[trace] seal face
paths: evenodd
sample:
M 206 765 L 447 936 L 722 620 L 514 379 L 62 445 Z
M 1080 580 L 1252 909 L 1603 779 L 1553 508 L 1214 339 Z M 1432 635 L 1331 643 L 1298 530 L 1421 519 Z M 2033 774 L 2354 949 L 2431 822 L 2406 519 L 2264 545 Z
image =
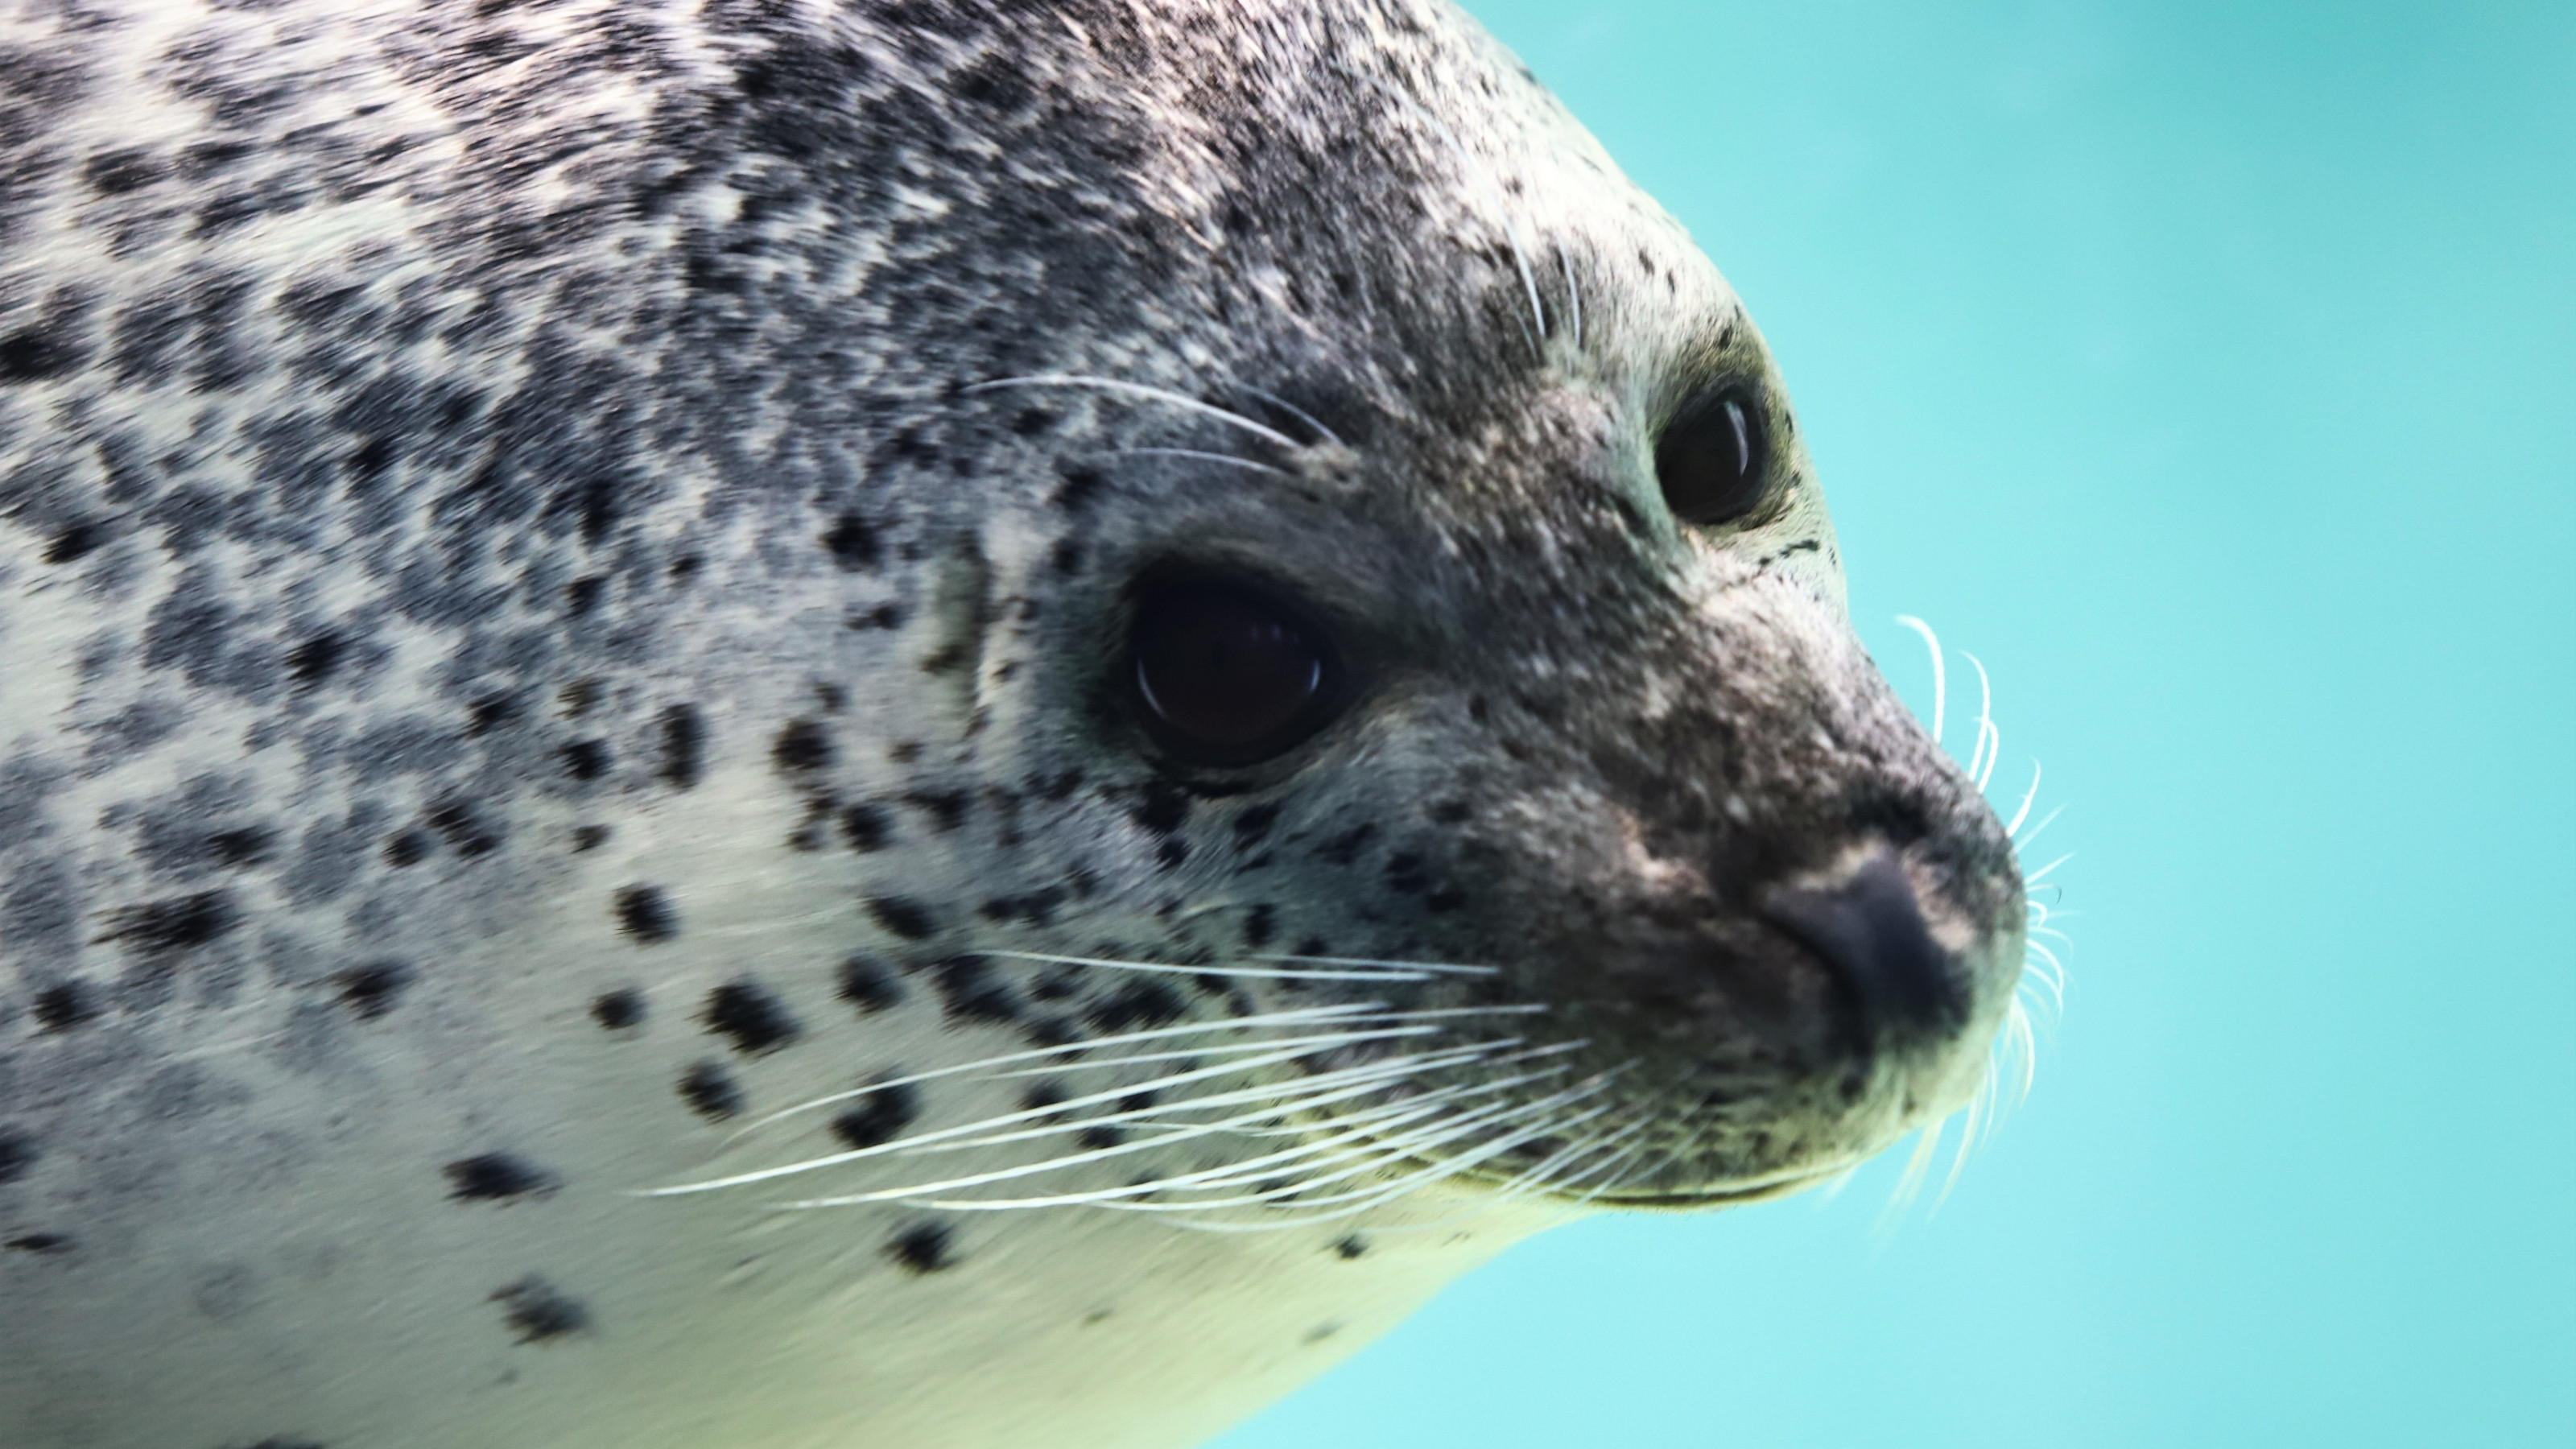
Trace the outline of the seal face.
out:
M 1410 1 L 454 5 L 108 0 L 0 15 L 0 1294 L 0 1420 L 27 1446 L 1187 1445 L 1311 1375 L 1511 1239 L 1587 1206 L 1742 1202 L 1828 1178 L 1967 1097 L 2019 969 L 2023 893 L 2007 838 L 1971 785 L 1901 709 L 1849 631 L 1831 531 L 1776 370 L 1733 295 L 1682 235 L 1471 21 Z

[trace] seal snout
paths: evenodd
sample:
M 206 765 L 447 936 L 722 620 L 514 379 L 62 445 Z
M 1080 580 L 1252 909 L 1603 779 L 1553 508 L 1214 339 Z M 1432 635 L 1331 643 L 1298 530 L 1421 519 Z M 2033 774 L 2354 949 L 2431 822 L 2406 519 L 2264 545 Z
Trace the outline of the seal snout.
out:
M 1970 1008 L 1968 983 L 1960 963 L 1934 937 L 1908 873 L 1894 849 L 1881 846 L 1838 884 L 1820 888 L 1778 888 L 1764 897 L 1759 914 L 1825 962 L 1852 1013 L 1857 1034 L 1868 1043 L 1919 1043 L 1948 1038 L 1965 1024 Z

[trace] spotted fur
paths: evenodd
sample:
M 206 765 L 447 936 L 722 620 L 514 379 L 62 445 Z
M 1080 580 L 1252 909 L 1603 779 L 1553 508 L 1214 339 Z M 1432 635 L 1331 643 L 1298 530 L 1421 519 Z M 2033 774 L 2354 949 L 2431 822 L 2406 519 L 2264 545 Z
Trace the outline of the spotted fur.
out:
M 2005 836 L 1972 787 L 1900 709 L 1847 629 L 1832 534 L 1762 339 L 1691 244 L 1471 21 L 1430 0 L 570 0 L 8 0 L 0 13 L 0 1259 L 0 1423 L 24 1446 L 1185 1446 L 1318 1371 L 1507 1241 L 1588 1204 L 1741 1201 L 1827 1177 L 1964 1098 L 2020 965 L 2021 889 Z M 1138 726 L 1118 670 L 1138 582 L 1180 568 L 1290 596 L 1340 640 L 1364 686 L 1322 734 L 1272 763 L 1214 772 L 1165 759 Z M 1964 983 L 1939 1031 L 1856 1050 L 1835 978 L 1763 902 L 1845 879 L 1886 851 Z M 1729 377 L 1760 396 L 1778 477 L 1753 516 L 1685 527 L 1658 498 L 1653 439 L 1688 398 Z

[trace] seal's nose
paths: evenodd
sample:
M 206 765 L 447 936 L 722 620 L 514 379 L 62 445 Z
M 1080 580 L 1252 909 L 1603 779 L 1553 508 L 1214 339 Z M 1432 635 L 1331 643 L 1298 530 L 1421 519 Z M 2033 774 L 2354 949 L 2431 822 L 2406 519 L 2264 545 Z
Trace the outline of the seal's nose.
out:
M 1950 956 L 1930 934 L 1909 876 L 1893 850 L 1881 848 L 1839 885 L 1828 889 L 1778 889 L 1762 902 L 1762 914 L 1826 962 L 1853 1006 L 1860 1034 L 1868 1041 L 1920 1039 L 1953 1033 L 1964 1024 L 1969 1006 L 1964 983 Z

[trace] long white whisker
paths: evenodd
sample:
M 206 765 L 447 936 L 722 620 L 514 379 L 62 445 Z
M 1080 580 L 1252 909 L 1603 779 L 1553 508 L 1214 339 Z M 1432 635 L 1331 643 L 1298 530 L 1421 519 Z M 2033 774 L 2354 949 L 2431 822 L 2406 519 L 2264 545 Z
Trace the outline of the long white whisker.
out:
M 1083 388 L 1152 400 L 1204 415 L 1293 451 L 1301 445 L 1288 435 L 1235 412 L 1174 391 L 1151 385 L 1115 379 L 1067 374 L 1041 374 L 993 379 L 967 386 L 963 391 L 969 393 L 1008 388 L 1049 387 Z
M 1152 1029 L 1002 1054 L 963 1064 L 901 1076 L 809 1100 L 768 1114 L 738 1129 L 727 1138 L 728 1143 L 787 1118 L 895 1088 L 1037 1060 L 1073 1056 L 1113 1046 L 1277 1025 L 1312 1025 L 1329 1020 L 1363 1018 L 1386 1011 L 1384 1003 L 1347 1003 Z M 1266 1040 L 1238 1045 L 1211 1045 L 1207 1052 L 1261 1050 L 1277 1044 Z M 1374 1020 L 1403 1020 L 1416 1014 L 1377 1015 Z
M 1946 702 L 1946 668 L 1944 654 L 1934 631 L 1923 619 L 1909 615 L 1895 616 L 1895 622 L 1916 632 L 1924 641 L 1930 655 L 1934 677 L 1934 703 L 1931 727 L 1932 738 L 1938 743 L 1943 739 Z
M 2034 760 L 2034 771 L 2032 779 L 2015 813 L 2006 827 L 2007 839 L 2015 837 L 2030 813 L 2041 781 L 2041 765 Z
M 947 1192 L 1050 1173 L 1226 1131 L 1233 1122 L 1201 1124 L 1183 1133 L 1089 1149 L 1035 1163 L 1017 1165 L 949 1179 L 826 1198 L 810 1199 L 778 1205 L 785 1209 L 799 1210 L 919 1199 L 926 1194 Z M 1221 1174 L 1273 1175 L 1257 1170 L 1316 1155 L 1336 1144 L 1329 1138 L 1187 1175 L 1090 1193 L 1054 1195 L 1051 1199 L 1025 1199 L 1026 1205 L 1134 1194 Z M 1405 1121 L 1436 1114 L 1447 1107 L 1447 1102 L 1406 1102 L 1355 1117 Z M 1011 1200 L 980 1199 L 969 1200 L 988 1207 L 1005 1205 Z M 1268 1114 L 1254 1113 L 1236 1120 L 1255 1121 Z M 1363 1134 L 1366 1128 L 1355 1128 L 1346 1136 Z M 1338 1096 L 1353 1095 L 1368 1088 L 1360 1088 Z
M 2037 870 L 2026 873 L 2024 879 L 2025 887 L 2035 885 L 2056 869 L 2074 857 L 2075 852 L 2069 852 L 2058 857 Z
M 1195 966 L 1134 962 L 1043 953 L 1002 950 L 984 950 L 982 955 L 1047 963 L 1167 975 L 1237 977 L 1261 979 L 1347 980 L 1402 982 L 1430 980 L 1436 972 L 1431 968 L 1413 968 L 1403 971 L 1314 971 L 1209 965 Z
M 1992 690 L 1988 671 L 1976 655 L 1963 650 L 1963 655 L 1977 672 L 1980 689 L 1979 713 L 1976 724 L 1977 738 L 1966 772 L 1981 794 L 1985 788 L 2000 752 L 2000 734 L 1991 717 Z
M 1498 974 L 1499 968 L 1489 966 L 1311 955 L 1277 954 L 1254 954 L 1246 959 L 1274 961 L 1311 962 L 1328 965 L 1383 968 L 1411 972 L 1489 976 Z
M 635 1195 L 651 1197 L 674 1196 L 746 1185 L 899 1152 L 918 1151 L 928 1145 L 973 1136 L 1026 1121 L 1058 1115 L 1085 1106 L 1127 1098 L 1142 1092 L 1160 1090 L 1192 1081 L 1233 1074 L 1290 1061 L 1307 1053 L 1294 1050 L 1170 1075 L 1152 1080 L 989 1117 L 976 1122 L 821 1156 L 786 1165 L 641 1191 Z M 1326 1073 L 1303 1079 L 1304 1085 L 1318 1085 L 1343 1074 Z M 1383 1064 L 1345 1070 L 1376 1070 Z M 1476 1052 L 1482 1048 L 1459 1048 L 1458 1052 Z M 1416 1068 L 1403 1067 L 1400 1075 Z
M 2027 836 L 2020 839 L 2014 844 L 2017 852 L 2026 851 L 2033 841 L 2064 812 L 2065 806 L 2061 805 L 2054 808 L 2032 828 Z

